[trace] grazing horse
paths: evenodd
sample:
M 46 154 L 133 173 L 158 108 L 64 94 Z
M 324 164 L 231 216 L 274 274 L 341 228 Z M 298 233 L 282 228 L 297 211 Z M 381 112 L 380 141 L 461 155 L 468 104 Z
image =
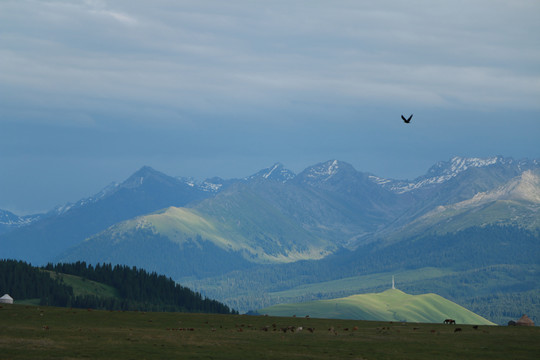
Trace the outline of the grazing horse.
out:
M 455 320 L 451 319 L 445 319 L 443 323 L 446 324 L 456 324 Z

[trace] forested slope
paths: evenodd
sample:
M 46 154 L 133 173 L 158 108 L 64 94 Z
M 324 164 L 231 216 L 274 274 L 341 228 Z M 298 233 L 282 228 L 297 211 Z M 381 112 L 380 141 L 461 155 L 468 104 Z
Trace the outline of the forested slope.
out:
M 156 273 L 149 273 L 144 270 L 126 266 L 106 264 L 99 264 L 94 267 L 83 262 L 68 264 L 49 264 L 42 268 L 34 267 L 22 261 L 0 260 L 0 292 L 8 293 L 17 300 L 32 299 L 39 299 L 39 303 L 43 305 L 76 307 L 115 310 L 170 311 L 219 313 L 227 314 L 233 312 L 229 307 L 217 301 L 202 297 L 200 294 L 178 284 L 171 279 Z M 77 290 L 63 281 L 64 274 L 74 275 L 84 280 L 96 282 L 114 288 L 116 295 L 105 296 L 101 294 L 78 294 Z

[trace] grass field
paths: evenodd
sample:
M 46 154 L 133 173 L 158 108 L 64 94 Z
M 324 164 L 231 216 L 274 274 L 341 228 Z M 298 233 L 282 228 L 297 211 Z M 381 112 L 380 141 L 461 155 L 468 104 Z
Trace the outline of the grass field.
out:
M 2 304 L 0 308 L 0 359 L 7 359 L 276 359 L 510 359 L 536 359 L 540 353 L 540 328 L 480 326 L 476 329 L 469 325 L 454 325 L 376 322 L 303 318 L 286 318 L 258 316 L 94 311 L 90 310 Z

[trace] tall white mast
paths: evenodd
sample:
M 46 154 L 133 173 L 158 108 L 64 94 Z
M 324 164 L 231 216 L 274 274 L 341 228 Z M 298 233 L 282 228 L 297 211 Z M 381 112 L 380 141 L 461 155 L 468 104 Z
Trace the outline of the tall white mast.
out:
M 392 289 L 395 289 L 394 274 L 392 277 Z

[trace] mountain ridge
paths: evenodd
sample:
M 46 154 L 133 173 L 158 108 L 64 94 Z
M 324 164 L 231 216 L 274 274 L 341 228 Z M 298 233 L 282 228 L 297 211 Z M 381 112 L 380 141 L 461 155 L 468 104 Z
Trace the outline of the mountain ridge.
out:
M 44 262 L 63 251 L 119 222 L 172 206 L 179 207 L 189 206 L 211 216 L 220 202 L 221 214 L 214 221 L 236 221 L 228 214 L 234 198 L 236 210 L 251 203 L 252 209 L 244 214 L 244 220 L 253 223 L 246 230 L 252 232 L 258 227 L 263 231 L 258 238 L 264 239 L 266 233 L 275 231 L 254 220 L 258 211 L 272 213 L 286 222 L 294 221 L 298 228 L 297 233 L 306 232 L 328 244 L 316 251 L 322 253 L 342 246 L 352 248 L 376 238 L 375 234 L 394 232 L 438 208 L 465 201 L 502 185 L 522 170 L 540 169 L 540 163 L 536 160 L 521 159 L 517 161 L 497 155 L 487 159 L 453 157 L 450 161 L 436 163 L 418 182 L 443 176 L 445 181 L 428 181 L 429 186 L 416 186 L 413 191 L 394 191 L 387 181 L 374 181 L 374 175 L 357 171 L 351 164 L 333 159 L 308 167 L 297 175 L 278 162 L 247 178 L 234 180 L 208 179 L 201 183 L 171 177 L 147 166 L 141 168 L 121 183 L 112 183 L 95 195 L 56 209 L 37 220 L 10 227 L 6 233 L 0 235 L 0 244 L 5 244 L 6 256 Z M 25 257 L 29 248 L 40 249 L 34 257 Z M 282 235 L 278 235 L 273 241 L 279 246 Z M 12 252 L 12 243 L 18 243 L 19 248 Z M 38 237 L 44 239 L 36 243 Z
M 169 176 L 148 167 L 142 167 L 122 183 L 110 185 L 96 195 L 56 209 L 46 214 L 40 219 L 26 226 L 18 228 L 0 235 L 0 244 L 4 250 L 2 255 L 7 258 L 14 258 L 28 261 L 35 264 L 43 264 L 51 260 L 67 249 L 80 243 L 87 237 L 99 232 L 116 223 L 136 216 L 152 212 L 171 205 L 183 206 L 190 202 L 200 200 L 210 195 L 206 192 L 192 187 L 175 178 Z

